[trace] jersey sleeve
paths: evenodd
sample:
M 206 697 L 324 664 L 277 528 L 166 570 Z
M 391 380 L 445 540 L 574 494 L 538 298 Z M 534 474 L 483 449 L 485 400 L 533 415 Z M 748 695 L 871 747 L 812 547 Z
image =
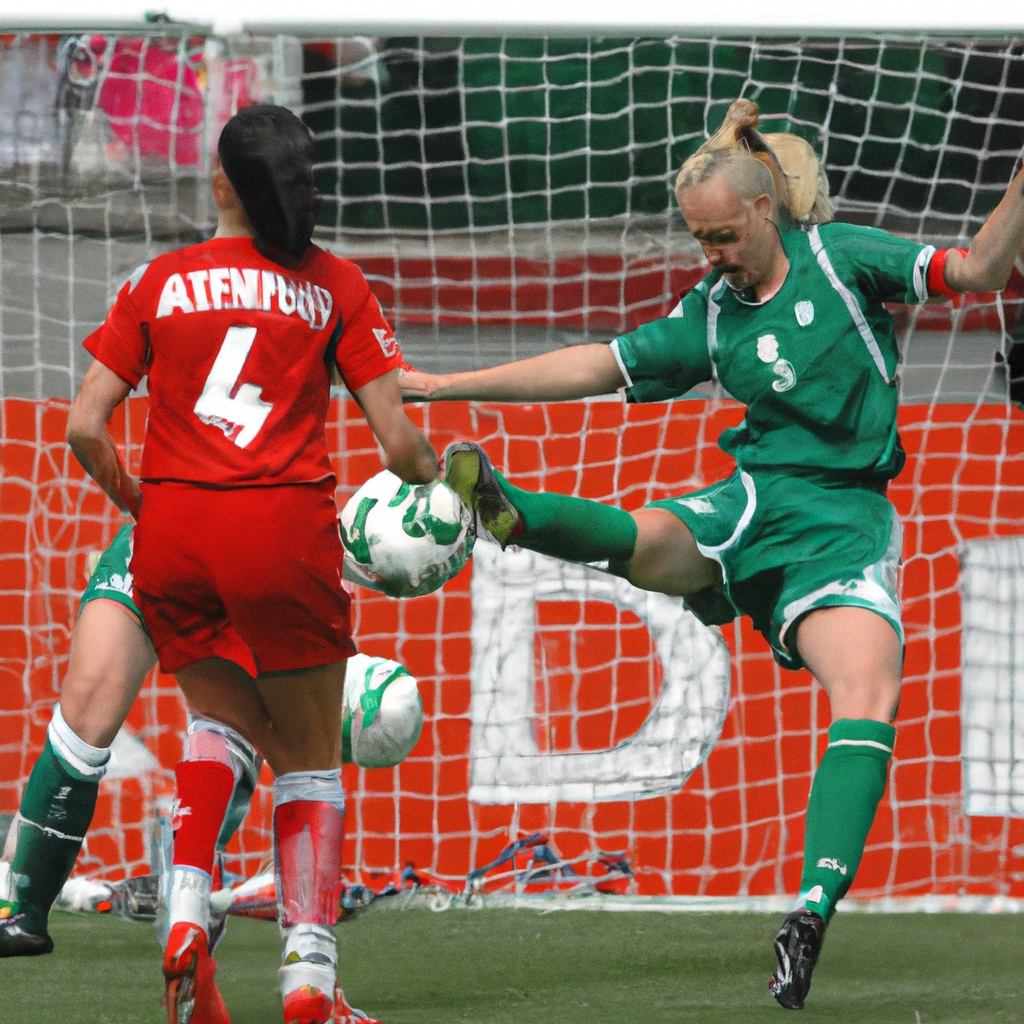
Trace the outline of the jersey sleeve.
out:
M 821 236 L 841 278 L 850 275 L 849 279 L 855 280 L 863 292 L 882 302 L 896 302 L 910 304 L 923 304 L 933 297 L 928 290 L 928 268 L 937 250 L 932 246 L 904 239 L 875 228 L 836 223 L 820 227 Z
M 352 289 L 355 301 L 349 304 L 349 313 L 346 318 L 344 305 L 332 344 L 336 364 L 347 389 L 351 393 L 403 364 L 402 354 L 399 345 L 382 313 L 380 306 L 364 278 L 359 274 L 360 287 Z
M 136 305 L 134 293 L 138 278 L 134 275 L 123 287 L 103 324 L 83 341 L 83 345 L 89 353 L 136 389 L 147 370 L 149 348 L 145 325 Z
M 626 395 L 628 401 L 638 403 L 670 400 L 681 396 L 698 384 L 713 377 L 707 338 L 707 308 L 701 285 L 689 292 L 670 315 L 642 326 L 635 331 L 617 338 L 612 342 L 612 349 L 627 384 Z

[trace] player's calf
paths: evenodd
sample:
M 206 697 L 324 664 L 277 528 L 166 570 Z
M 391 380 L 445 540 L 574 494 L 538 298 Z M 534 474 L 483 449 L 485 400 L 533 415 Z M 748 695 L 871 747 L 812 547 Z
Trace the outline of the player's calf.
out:
M 216 964 L 209 953 L 210 897 L 215 846 L 235 785 L 235 776 L 230 763 L 211 757 L 180 762 L 176 769 L 177 800 L 174 821 L 174 859 L 168 903 L 170 929 L 164 956 L 165 999 L 169 1024 L 227 1024 L 229 1018 L 215 983 Z
M 285 941 L 279 977 L 285 1024 L 327 1024 L 334 1014 L 337 973 L 337 949 L 333 928 L 338 916 L 342 883 L 341 854 L 344 831 L 344 799 L 339 769 L 320 771 L 291 772 L 278 777 L 274 783 L 274 824 L 279 915 Z
M 111 750 L 88 745 L 66 724 L 59 703 L 55 706 L 44 747 L 31 773 L 13 828 L 17 828 L 16 843 L 8 875 L 7 892 L 0 892 L 0 957 L 42 955 L 54 948 L 47 931 L 49 911 L 73 867 L 94 813 L 100 779 L 105 773 Z

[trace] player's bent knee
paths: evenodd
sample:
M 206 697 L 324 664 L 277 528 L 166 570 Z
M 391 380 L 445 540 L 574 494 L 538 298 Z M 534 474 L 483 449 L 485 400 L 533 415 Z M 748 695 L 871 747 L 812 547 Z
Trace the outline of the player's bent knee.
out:
M 99 782 L 106 773 L 111 754 L 109 747 L 97 747 L 86 742 L 68 725 L 63 716 L 60 703 L 54 705 L 53 716 L 47 731 L 47 738 L 55 756 L 65 770 L 75 777 L 85 781 Z
M 232 769 L 237 784 L 243 778 L 255 785 L 264 761 L 252 745 L 236 730 L 208 718 L 190 713 L 188 724 L 188 759 L 193 760 L 214 760 L 225 764 Z
M 682 520 L 666 509 L 658 508 L 645 508 L 633 513 L 638 533 L 634 555 L 627 564 L 627 579 L 639 588 L 679 596 L 694 593 L 721 581 L 721 569 L 718 563 L 702 554 L 692 533 Z
M 190 712 L 188 719 L 188 740 L 187 755 L 189 760 L 214 760 L 230 768 L 235 779 L 231 798 L 217 842 L 218 848 L 224 848 L 243 822 L 259 780 L 263 759 L 251 744 L 234 729 Z

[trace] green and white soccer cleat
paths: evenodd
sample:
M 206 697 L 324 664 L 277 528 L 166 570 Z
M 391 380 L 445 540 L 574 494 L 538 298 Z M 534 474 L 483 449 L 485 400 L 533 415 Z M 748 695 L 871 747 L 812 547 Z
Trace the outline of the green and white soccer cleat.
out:
M 448 445 L 444 452 L 445 482 L 477 516 L 480 525 L 504 548 L 522 529 L 522 517 L 505 493 L 495 475 L 487 454 L 479 444 L 469 441 L 460 441 Z

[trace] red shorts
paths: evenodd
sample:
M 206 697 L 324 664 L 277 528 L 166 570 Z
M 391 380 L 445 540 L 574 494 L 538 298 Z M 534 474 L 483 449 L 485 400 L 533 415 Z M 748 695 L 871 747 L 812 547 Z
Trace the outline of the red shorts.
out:
M 172 673 L 205 658 L 218 657 L 233 661 L 254 676 L 260 673 L 310 668 L 343 660 L 355 652 L 350 633 L 349 597 L 342 588 L 343 550 L 338 531 L 333 479 L 319 483 L 219 490 L 172 483 L 142 484 L 142 500 L 130 566 L 134 580 L 134 596 L 164 671 Z

